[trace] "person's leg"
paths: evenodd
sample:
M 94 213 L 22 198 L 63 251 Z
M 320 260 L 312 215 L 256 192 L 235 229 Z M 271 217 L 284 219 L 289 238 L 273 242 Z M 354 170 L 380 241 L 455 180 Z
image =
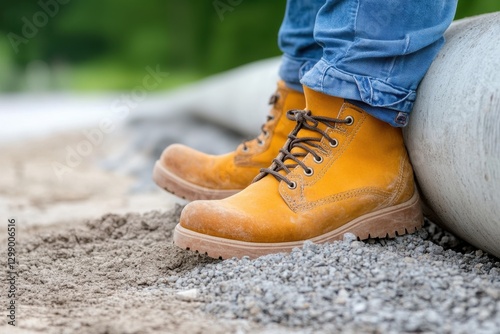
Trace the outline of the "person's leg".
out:
M 302 77 L 301 83 L 314 90 L 331 96 L 335 96 L 362 102 L 357 104 L 374 116 L 395 126 L 405 126 L 409 119 L 408 114 L 412 109 L 416 96 L 416 89 L 444 41 L 443 34 L 453 19 L 458 0 L 422 0 L 410 2 L 403 0 L 384 1 L 378 0 L 327 0 L 317 15 L 314 36 L 323 49 L 322 59 Z
M 360 239 L 401 235 L 413 232 L 423 224 L 423 217 L 419 197 L 414 183 L 412 168 L 404 145 L 401 127 L 405 125 L 414 100 L 416 88 L 442 43 L 442 37 L 453 16 L 456 0 L 423 0 L 411 3 L 401 0 L 328 0 L 318 13 L 315 37 L 324 50 L 323 57 L 302 79 L 306 101 L 306 109 L 290 111 L 287 116 L 297 123 L 270 169 L 262 169 L 255 182 L 240 193 L 220 201 L 197 201 L 186 206 L 174 234 L 174 241 L 178 246 L 195 250 L 213 257 L 254 256 L 290 250 L 308 240 L 320 243 L 339 239 L 347 232 L 353 233 Z
M 325 0 L 288 0 L 284 19 L 281 26 L 278 36 L 278 43 L 280 48 L 283 53 L 282 61 L 279 72 L 281 79 L 285 82 L 287 86 L 297 91 L 303 92 L 301 81 L 302 75 L 312 68 L 321 58 L 323 54 L 323 48 L 314 40 L 314 30 L 317 13 L 322 6 L 325 5 Z

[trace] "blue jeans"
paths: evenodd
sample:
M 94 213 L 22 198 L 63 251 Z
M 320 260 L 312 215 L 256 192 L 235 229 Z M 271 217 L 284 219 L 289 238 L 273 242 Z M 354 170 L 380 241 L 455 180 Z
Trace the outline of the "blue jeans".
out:
M 443 34 L 452 21 L 456 10 L 457 0 L 288 0 L 285 16 L 279 34 L 279 46 L 284 54 L 280 70 L 280 76 L 290 88 L 301 91 L 303 85 L 322 93 L 347 99 L 375 117 L 396 126 L 401 127 L 406 125 L 415 100 L 417 87 L 444 42 Z

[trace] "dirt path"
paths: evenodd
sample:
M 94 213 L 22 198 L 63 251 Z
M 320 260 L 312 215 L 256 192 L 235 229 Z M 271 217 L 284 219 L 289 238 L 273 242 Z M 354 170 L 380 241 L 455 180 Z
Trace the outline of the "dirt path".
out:
M 173 286 L 176 275 L 213 260 L 182 251 L 171 243 L 172 230 L 177 222 L 181 207 L 177 206 L 169 211 L 121 215 L 110 214 L 74 227 L 54 227 L 45 231 L 32 228 L 26 229 L 19 245 L 20 250 L 18 310 L 19 328 L 27 331 L 46 333 L 166 333 L 222 333 L 257 330 L 258 326 L 240 321 L 219 321 L 199 311 L 200 300 L 181 297 Z M 3 328 L 10 332 L 10 328 Z
M 76 134 L 54 136 L 40 140 L 0 146 L 2 157 L 0 163 L 0 215 L 6 226 L 8 217 L 16 217 L 18 226 L 16 238 L 18 266 L 16 328 L 6 324 L 7 284 L 3 279 L 1 296 L 2 314 L 0 333 L 200 333 L 258 332 L 264 330 L 256 324 L 241 320 L 221 321 L 200 311 L 199 306 L 202 300 L 179 296 L 173 285 L 176 275 L 212 260 L 177 249 L 172 243 L 171 236 L 181 208 L 176 199 L 160 191 L 148 193 L 129 193 L 134 180 L 127 176 L 109 172 L 98 167 L 98 160 L 117 151 L 117 141 L 104 145 L 66 174 L 62 180 L 58 180 L 51 165 L 53 161 L 64 161 L 67 145 L 75 147 L 82 138 Z M 1 265 L 4 279 L 7 266 L 6 252 L 2 250 Z M 5 251 L 7 242 L 6 228 L 1 231 L 0 244 Z

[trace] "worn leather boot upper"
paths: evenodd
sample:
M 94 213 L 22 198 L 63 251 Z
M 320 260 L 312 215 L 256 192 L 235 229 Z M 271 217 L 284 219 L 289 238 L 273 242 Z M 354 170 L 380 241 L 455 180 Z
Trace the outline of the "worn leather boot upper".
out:
M 284 83 L 280 81 L 276 92 L 269 101 L 272 106 L 267 122 L 262 126 L 262 132 L 257 138 L 239 145 L 235 151 L 224 155 L 209 155 L 180 144 L 174 144 L 165 149 L 155 168 L 155 181 L 165 189 L 189 200 L 223 198 L 233 194 L 247 187 L 259 172 L 261 168 L 268 167 L 286 140 L 288 134 L 293 128 L 295 124 L 286 118 L 286 111 L 291 109 L 304 108 L 305 104 L 304 94 L 287 88 Z
M 359 108 L 341 99 L 325 95 L 306 88 L 307 109 L 288 112 L 288 117 L 295 120 L 296 125 L 283 149 L 271 167 L 263 170 L 254 183 L 241 192 L 224 200 L 210 201 L 197 201 L 189 204 L 184 208 L 174 240 L 179 246 L 205 252 L 214 257 L 256 256 L 279 251 L 288 251 L 309 239 L 319 243 L 342 238 L 343 233 L 352 232 L 360 238 L 392 236 L 414 231 L 422 222 L 420 203 L 415 189 L 412 170 L 404 144 L 401 129 L 393 127 L 371 116 Z

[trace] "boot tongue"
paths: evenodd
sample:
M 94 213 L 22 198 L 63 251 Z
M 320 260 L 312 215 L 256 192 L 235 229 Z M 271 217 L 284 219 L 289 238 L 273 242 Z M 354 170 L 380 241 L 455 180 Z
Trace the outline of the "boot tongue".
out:
M 338 118 L 342 106 L 344 102 L 344 99 L 323 94 L 315 91 L 305 86 L 304 87 L 304 92 L 306 99 L 306 111 L 310 111 L 311 116 L 315 117 L 319 116 L 331 118 Z M 321 139 L 322 135 L 315 131 L 302 127 L 296 136 L 298 138 L 303 138 L 308 137 Z M 302 154 L 309 153 L 302 148 L 296 146 L 292 148 L 291 153 L 297 156 Z M 326 131 L 327 127 L 324 123 L 318 122 L 316 127 L 322 131 Z M 297 163 L 291 159 L 287 159 L 283 162 L 287 165 L 294 165 Z M 306 121 L 310 126 L 315 125 L 310 121 Z M 305 142 L 301 145 L 308 146 Z M 312 142 L 318 144 L 320 142 Z M 279 173 L 284 173 L 284 170 Z

